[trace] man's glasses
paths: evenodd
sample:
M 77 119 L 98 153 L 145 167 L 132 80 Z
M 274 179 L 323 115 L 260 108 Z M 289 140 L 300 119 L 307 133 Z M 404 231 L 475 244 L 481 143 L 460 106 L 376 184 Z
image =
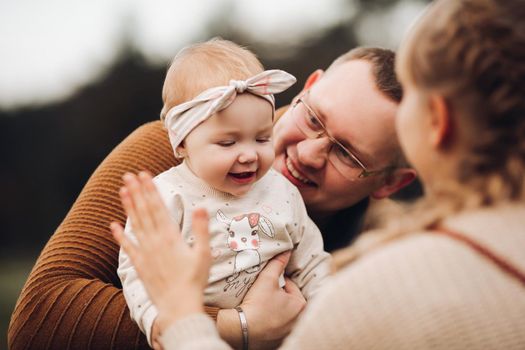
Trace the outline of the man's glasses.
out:
M 328 154 L 328 159 L 341 175 L 349 180 L 353 180 L 357 178 L 364 178 L 377 175 L 386 171 L 394 169 L 392 165 L 379 170 L 369 171 L 359 159 L 359 158 L 332 136 L 327 130 L 323 123 L 313 110 L 304 100 L 304 94 L 303 97 L 298 98 L 292 107 L 296 124 L 300 131 L 307 137 L 311 139 L 316 139 L 325 136 L 332 142 Z

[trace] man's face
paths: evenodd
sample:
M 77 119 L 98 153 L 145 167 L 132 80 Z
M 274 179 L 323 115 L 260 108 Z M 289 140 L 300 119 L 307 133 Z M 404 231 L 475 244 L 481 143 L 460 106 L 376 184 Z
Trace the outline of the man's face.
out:
M 362 60 L 351 60 L 334 67 L 307 86 L 310 90 L 304 99 L 321 120 L 330 134 L 348 148 L 364 163 L 368 170 L 377 170 L 391 165 L 396 147 L 395 120 L 397 104 L 380 92 L 375 83 L 370 62 Z M 310 212 L 316 214 L 330 213 L 353 205 L 371 194 L 384 184 L 384 175 L 361 178 L 346 179 L 328 160 L 328 153 L 331 144 L 327 136 L 309 140 L 297 126 L 297 115 L 291 107 L 279 120 L 274 127 L 274 144 L 276 155 L 273 167 L 298 187 Z M 353 171 L 357 176 L 361 171 Z

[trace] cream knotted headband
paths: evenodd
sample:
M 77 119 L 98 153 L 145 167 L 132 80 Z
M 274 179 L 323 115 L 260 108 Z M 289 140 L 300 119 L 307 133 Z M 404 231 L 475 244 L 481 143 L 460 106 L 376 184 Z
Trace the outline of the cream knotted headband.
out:
M 223 86 L 211 88 L 203 92 L 191 100 L 173 107 L 168 111 L 164 120 L 164 124 L 169 134 L 169 139 L 174 151 L 188 134 L 197 126 L 214 114 L 228 107 L 234 100 L 238 93 L 248 92 L 265 99 L 272 105 L 273 111 L 275 108 L 275 102 L 272 94 L 284 91 L 296 82 L 296 78 L 292 75 L 282 70 L 266 70 L 246 80 L 231 80 L 228 86 Z

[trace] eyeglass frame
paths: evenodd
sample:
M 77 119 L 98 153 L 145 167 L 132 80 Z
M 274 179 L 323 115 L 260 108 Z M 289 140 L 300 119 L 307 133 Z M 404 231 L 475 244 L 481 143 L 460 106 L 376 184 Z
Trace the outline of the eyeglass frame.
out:
M 297 128 L 303 133 L 303 135 L 310 139 L 317 139 L 321 137 L 325 136 L 331 141 L 332 145 L 327 153 L 329 154 L 334 144 L 341 148 L 345 152 L 352 158 L 361 169 L 361 173 L 356 178 L 365 178 L 378 175 L 384 172 L 390 171 L 396 168 L 395 164 L 387 166 L 382 169 L 369 171 L 364 164 L 359 158 L 339 141 L 329 133 L 325 125 L 315 112 L 305 101 L 303 97 L 304 96 L 309 93 L 308 89 L 302 96 L 298 97 L 292 106 L 293 109 L 295 109 L 299 103 L 302 103 L 305 107 L 309 115 L 315 119 L 321 127 L 322 131 L 316 131 L 307 126 L 311 131 L 316 133 L 317 135 L 313 137 L 307 134 L 298 126 L 296 121 Z M 340 173 L 341 171 L 334 166 Z M 348 179 L 343 173 L 342 175 Z

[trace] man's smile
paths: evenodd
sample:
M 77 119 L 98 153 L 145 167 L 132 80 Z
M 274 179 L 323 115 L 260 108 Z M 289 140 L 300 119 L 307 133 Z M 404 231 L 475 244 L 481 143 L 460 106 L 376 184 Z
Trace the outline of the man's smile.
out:
M 282 170 L 283 175 L 289 179 L 292 183 L 298 187 L 313 186 L 317 186 L 314 182 L 308 179 L 304 173 L 297 169 L 290 157 L 289 158 L 286 154 L 285 159 L 284 166 Z

